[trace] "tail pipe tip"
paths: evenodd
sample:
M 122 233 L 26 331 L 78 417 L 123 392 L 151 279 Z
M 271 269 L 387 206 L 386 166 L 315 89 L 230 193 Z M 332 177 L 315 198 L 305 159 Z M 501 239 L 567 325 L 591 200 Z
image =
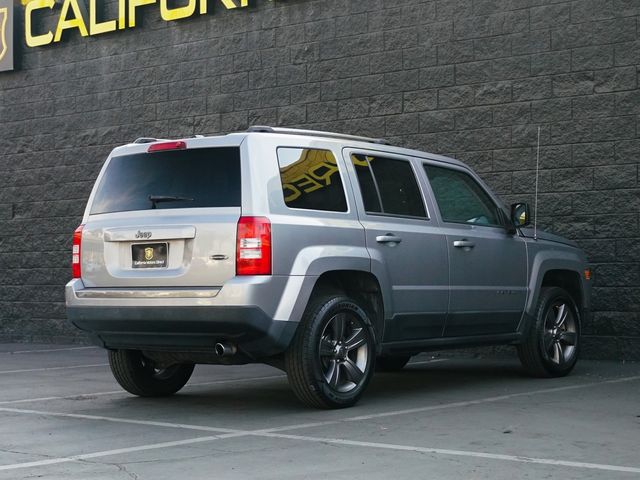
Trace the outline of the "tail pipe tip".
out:
M 218 356 L 223 357 L 234 356 L 237 352 L 237 348 L 235 345 L 228 343 L 224 343 L 220 342 L 215 344 L 215 352 Z

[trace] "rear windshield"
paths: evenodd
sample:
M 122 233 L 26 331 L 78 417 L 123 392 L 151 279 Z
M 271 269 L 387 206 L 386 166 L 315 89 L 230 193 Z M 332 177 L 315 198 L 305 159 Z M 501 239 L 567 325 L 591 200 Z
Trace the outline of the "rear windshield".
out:
M 197 149 L 138 154 L 113 157 L 110 162 L 97 190 L 91 209 L 91 214 L 98 214 L 138 210 L 241 206 L 240 153 L 237 147 Z

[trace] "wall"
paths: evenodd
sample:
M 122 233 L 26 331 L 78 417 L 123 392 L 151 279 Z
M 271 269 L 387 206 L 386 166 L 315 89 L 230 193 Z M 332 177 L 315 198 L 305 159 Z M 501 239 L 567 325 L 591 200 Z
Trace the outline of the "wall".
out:
M 73 31 L 60 44 L 32 49 L 17 45 L 21 69 L 0 76 L 0 340 L 81 341 L 82 337 L 66 326 L 62 289 L 69 276 L 70 239 L 100 165 L 112 147 L 140 136 L 174 137 L 241 130 L 254 123 L 315 128 L 387 138 L 398 144 L 456 156 L 476 168 L 507 202 L 517 199 L 533 201 L 536 131 L 541 125 L 540 221 L 551 230 L 579 241 L 595 266 L 594 320 L 584 326 L 586 356 L 640 359 L 640 189 L 638 185 L 640 92 L 638 86 L 640 3 L 636 0 L 402 0 L 290 0 L 273 2 L 257 1 L 249 8 L 227 11 L 214 1 L 209 15 L 166 24 L 159 19 L 158 6 L 143 7 L 142 24 L 135 29 L 83 39 Z M 116 8 L 110 2 L 107 15 Z

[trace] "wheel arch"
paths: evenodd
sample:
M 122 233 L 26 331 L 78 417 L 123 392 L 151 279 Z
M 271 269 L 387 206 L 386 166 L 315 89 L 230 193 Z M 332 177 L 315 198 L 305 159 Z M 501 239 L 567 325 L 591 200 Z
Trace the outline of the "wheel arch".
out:
M 383 338 L 385 304 L 383 291 L 377 277 L 370 272 L 359 270 L 333 270 L 325 272 L 318 277 L 312 290 L 309 301 L 318 296 L 334 294 L 343 294 L 359 302 L 371 319 L 378 346 Z
M 558 287 L 567 291 L 574 301 L 579 310 L 582 311 L 583 299 L 582 283 L 581 280 L 580 273 L 573 270 L 554 269 L 546 271 L 542 280 L 541 287 Z
M 527 302 L 526 313 L 530 315 L 534 315 L 542 287 L 556 286 L 566 290 L 572 296 L 581 314 L 588 306 L 588 297 L 582 276 L 585 266 L 584 260 L 577 255 L 564 255 L 560 257 L 552 252 L 539 252 L 533 263 L 529 288 L 530 294 Z

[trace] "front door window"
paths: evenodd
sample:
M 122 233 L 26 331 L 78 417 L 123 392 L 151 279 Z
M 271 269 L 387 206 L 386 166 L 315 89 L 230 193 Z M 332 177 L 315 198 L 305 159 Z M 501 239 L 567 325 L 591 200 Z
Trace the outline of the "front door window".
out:
M 461 171 L 429 165 L 424 166 L 441 213 L 442 221 L 450 223 L 462 223 L 493 226 L 501 226 L 498 209 L 493 201 L 471 176 Z

